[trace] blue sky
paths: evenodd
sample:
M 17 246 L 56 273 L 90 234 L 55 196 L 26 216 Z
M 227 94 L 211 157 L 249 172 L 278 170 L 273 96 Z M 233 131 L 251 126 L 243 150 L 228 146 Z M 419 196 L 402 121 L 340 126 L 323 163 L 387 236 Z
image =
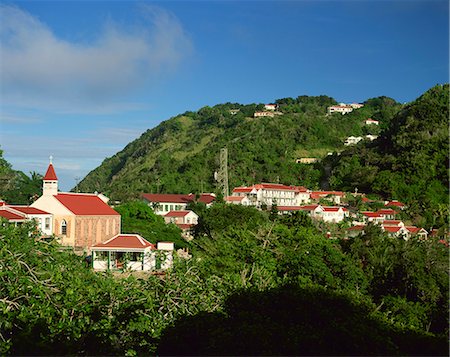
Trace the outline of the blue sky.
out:
M 329 95 L 342 102 L 360 102 L 383 94 L 402 102 L 412 101 L 433 85 L 449 81 L 449 6 L 447 0 L 347 1 L 330 1 L 75 1 L 1 1 L 0 6 L 0 148 L 14 169 L 44 173 L 51 154 L 63 190 L 69 190 L 75 185 L 77 177 L 81 178 L 145 131 L 178 114 L 225 102 L 268 103 L 280 98 L 304 95 Z

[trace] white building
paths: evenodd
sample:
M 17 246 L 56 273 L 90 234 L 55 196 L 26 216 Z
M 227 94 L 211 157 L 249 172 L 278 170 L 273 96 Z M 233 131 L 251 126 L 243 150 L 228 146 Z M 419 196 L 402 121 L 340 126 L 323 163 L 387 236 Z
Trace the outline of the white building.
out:
M 142 196 L 143 200 L 154 210 L 155 214 L 161 215 L 165 215 L 171 211 L 179 211 L 186 210 L 187 205 L 191 202 L 197 201 L 203 203 L 208 207 L 212 204 L 215 199 L 215 194 L 211 193 L 205 193 L 198 196 L 198 197 L 194 194 L 153 194 L 143 193 Z
M 250 205 L 260 208 L 264 205 L 269 207 L 275 204 L 278 206 L 298 206 L 309 201 L 309 193 L 310 191 L 303 187 L 293 186 L 288 186 L 280 184 L 266 183 L 258 184 L 248 187 L 238 187 L 233 190 L 232 197 L 245 197 L 249 200 L 244 201 Z
M 52 233 L 53 223 L 53 215 L 50 213 L 33 207 L 20 205 L 8 205 L 2 201 L 0 201 L 0 216 L 4 218 L 13 223 L 22 223 L 26 221 L 35 220 L 41 236 L 51 236 L 53 232 Z
M 108 270 L 152 271 L 155 270 L 165 270 L 171 268 L 173 263 L 173 256 L 174 244 L 170 242 L 159 242 L 156 246 L 137 234 L 119 234 L 106 241 L 95 245 L 91 247 L 92 255 L 92 265 L 95 270 L 103 271 Z

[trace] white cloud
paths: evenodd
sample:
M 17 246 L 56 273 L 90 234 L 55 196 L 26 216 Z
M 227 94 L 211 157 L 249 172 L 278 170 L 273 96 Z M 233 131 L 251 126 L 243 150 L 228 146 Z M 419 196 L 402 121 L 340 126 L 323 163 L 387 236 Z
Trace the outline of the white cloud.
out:
M 78 107 L 85 112 L 87 107 L 97 111 L 105 106 L 128 97 L 130 93 L 134 92 L 170 73 L 192 52 L 192 43 L 179 21 L 174 15 L 158 7 L 143 5 L 140 10 L 141 19 L 136 19 L 132 28 L 127 28 L 110 21 L 105 24 L 96 39 L 90 44 L 70 42 L 57 36 L 49 27 L 30 14 L 14 6 L 0 5 L 0 57 L 1 93 L 3 104 L 35 107 L 61 111 Z

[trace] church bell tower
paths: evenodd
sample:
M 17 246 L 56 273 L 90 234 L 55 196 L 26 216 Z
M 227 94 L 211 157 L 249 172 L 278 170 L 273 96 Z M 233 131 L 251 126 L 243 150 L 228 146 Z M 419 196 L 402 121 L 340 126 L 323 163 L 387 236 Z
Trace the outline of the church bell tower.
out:
M 50 162 L 46 173 L 43 179 L 43 195 L 46 196 L 53 195 L 57 195 L 58 191 L 58 179 L 55 172 L 52 162 L 52 156 L 50 156 Z

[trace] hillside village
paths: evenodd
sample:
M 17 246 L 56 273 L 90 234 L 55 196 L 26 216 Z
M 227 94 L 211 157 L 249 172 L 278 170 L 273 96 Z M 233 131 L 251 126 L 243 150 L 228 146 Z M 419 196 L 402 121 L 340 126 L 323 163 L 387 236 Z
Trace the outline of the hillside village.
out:
M 97 270 L 111 270 L 124 268 L 123 257 L 128 256 L 127 269 L 149 271 L 157 269 L 164 270 L 172 266 L 172 254 L 174 250 L 174 243 L 168 242 L 151 243 L 139 235 L 121 231 L 121 216 L 108 204 L 109 198 L 99 193 L 90 194 L 82 193 L 66 193 L 58 191 L 58 179 L 53 165 L 51 161 L 43 180 L 43 193 L 31 206 L 8 204 L 0 200 L 0 217 L 15 225 L 31 220 L 36 222 L 42 238 L 56 237 L 57 241 L 63 246 L 72 248 L 77 252 L 92 254 L 92 267 Z M 404 212 L 407 206 L 398 200 L 384 201 L 369 200 L 363 193 L 348 193 L 340 191 L 314 191 L 302 186 L 296 186 L 271 183 L 262 183 L 254 185 L 234 188 L 230 196 L 224 197 L 224 201 L 228 204 L 254 207 L 260 210 L 270 210 L 280 215 L 302 212 L 307 215 L 314 221 L 333 225 L 341 238 L 348 239 L 364 233 L 368 224 L 376 224 L 392 238 L 427 240 L 429 234 L 437 235 L 437 231 L 428 232 L 426 229 L 405 223 L 400 217 L 405 217 Z M 175 224 L 181 230 L 183 238 L 188 241 L 194 239 L 193 229 L 199 222 L 199 216 L 193 211 L 188 209 L 189 204 L 193 202 L 204 204 L 208 208 L 216 202 L 216 195 L 212 193 L 195 194 L 157 194 L 143 193 L 141 199 L 158 215 L 162 216 L 167 224 Z M 348 203 L 352 200 L 357 200 L 372 210 L 359 210 Z M 158 259 L 156 252 L 164 252 L 164 260 Z M 327 230 L 325 238 L 336 238 Z M 187 252 L 179 250 L 180 255 L 188 256 Z M 442 244 L 447 244 L 447 240 L 440 240 Z

